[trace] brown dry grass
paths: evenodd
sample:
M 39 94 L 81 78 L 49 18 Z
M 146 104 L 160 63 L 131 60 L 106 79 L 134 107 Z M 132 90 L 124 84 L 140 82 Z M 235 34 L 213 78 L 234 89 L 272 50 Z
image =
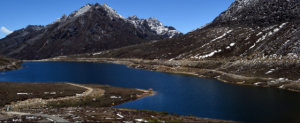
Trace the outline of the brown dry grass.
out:
M 126 102 L 135 100 L 141 97 L 146 96 L 144 91 L 138 90 L 137 89 L 125 88 L 115 87 L 107 85 L 91 84 L 81 84 L 84 86 L 93 88 L 94 90 L 92 94 L 86 97 L 78 99 L 74 99 L 71 101 L 60 101 L 49 104 L 50 105 L 48 106 L 61 108 L 66 107 L 74 107 L 78 106 L 85 107 L 108 107 L 121 104 Z M 111 96 L 115 96 L 119 98 L 111 98 Z
M 24 100 L 32 98 L 41 98 L 45 99 L 62 97 L 69 96 L 73 96 L 77 94 L 75 93 L 81 93 L 85 91 L 86 91 L 86 89 L 79 87 L 78 87 L 63 83 L 29 83 L 9 82 L 0 82 L 0 105 L 1 107 L 13 101 L 15 102 L 20 100 Z M 17 95 L 17 93 L 33 93 L 29 95 Z M 56 94 L 44 94 L 44 92 L 56 92 Z

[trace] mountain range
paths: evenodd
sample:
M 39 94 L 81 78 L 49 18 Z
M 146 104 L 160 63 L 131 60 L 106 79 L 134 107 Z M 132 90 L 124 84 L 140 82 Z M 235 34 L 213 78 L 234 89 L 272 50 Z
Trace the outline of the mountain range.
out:
M 173 38 L 169 38 L 156 41 L 152 41 L 137 45 L 99 52 L 90 53 L 89 56 L 84 55 L 79 57 L 94 58 L 115 58 L 130 59 L 133 67 L 162 71 L 163 72 L 191 72 L 188 74 L 218 78 L 228 82 L 246 82 L 246 84 L 264 83 L 260 85 L 282 87 L 292 81 L 298 82 L 300 74 L 299 54 L 300 50 L 300 1 L 296 0 L 236 0 L 230 5 L 228 9 L 223 12 L 211 22 L 184 35 Z M 160 65 L 168 66 L 164 70 L 155 67 L 155 65 Z M 226 74 L 230 74 L 225 77 Z
M 194 60 L 220 58 L 235 59 L 250 59 L 273 58 L 283 59 L 290 58 L 297 58 L 300 50 L 299 11 L 300 13 L 300 2 L 295 0 L 235 0 L 229 8 L 218 16 L 210 23 L 202 27 L 196 29 L 184 35 L 175 38 L 165 39 L 158 41 L 154 41 L 130 47 L 123 48 L 115 50 L 106 56 L 124 58 L 133 58 L 131 57 L 147 59 L 181 59 Z
M 158 19 L 154 18 L 140 19 L 136 16 L 132 16 L 127 19 L 118 14 L 117 12 L 106 4 L 97 4 L 87 4 L 78 10 L 73 12 L 68 16 L 64 15 L 52 23 L 45 26 L 35 25 L 30 25 L 23 29 L 17 30 L 0 40 L 0 53 L 7 56 L 18 59 L 41 59 L 63 55 L 67 55 L 101 51 L 133 45 L 155 40 L 159 40 L 184 35 L 171 26 L 164 26 Z
M 50 58 L 62 55 L 67 55 L 71 58 L 112 58 L 152 60 L 149 64 L 154 65 L 176 66 L 185 67 L 195 70 L 193 74 L 206 75 L 210 77 L 218 77 L 219 75 L 211 71 L 207 73 L 199 73 L 199 71 L 210 70 L 234 74 L 228 78 L 236 74 L 248 77 L 253 77 L 251 82 L 257 82 L 256 77 L 262 77 L 270 82 L 269 78 L 288 78 L 288 80 L 298 80 L 300 75 L 299 53 L 300 51 L 300 23 L 299 19 L 300 7 L 300 2 L 297 0 L 236 0 L 223 12 L 211 22 L 184 35 L 171 26 L 165 26 L 155 18 L 140 19 L 136 16 L 132 16 L 125 18 L 118 14 L 111 8 L 104 4 L 86 5 L 68 16 L 64 15 L 53 23 L 46 26 L 27 26 L 26 28 L 15 31 L 0 41 L 0 54 L 19 59 L 39 59 Z M 133 61 L 138 67 L 148 62 Z

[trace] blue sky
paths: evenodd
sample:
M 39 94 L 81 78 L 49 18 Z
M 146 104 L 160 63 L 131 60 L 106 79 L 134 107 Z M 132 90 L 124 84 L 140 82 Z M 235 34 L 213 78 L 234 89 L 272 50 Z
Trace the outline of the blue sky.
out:
M 126 18 L 132 15 L 136 15 L 140 18 L 144 18 L 155 17 L 159 20 L 165 25 L 174 27 L 181 32 L 186 33 L 205 24 L 210 22 L 222 12 L 226 10 L 235 0 L 1 0 L 0 5 L 1 16 L 0 23 L 0 39 L 5 37 L 10 31 L 18 30 L 19 29 L 24 28 L 28 25 L 46 25 L 51 23 L 64 14 L 68 15 L 74 11 L 79 9 L 83 6 L 88 3 L 97 3 L 101 4 L 105 3 L 109 6 L 116 10 L 119 14 Z

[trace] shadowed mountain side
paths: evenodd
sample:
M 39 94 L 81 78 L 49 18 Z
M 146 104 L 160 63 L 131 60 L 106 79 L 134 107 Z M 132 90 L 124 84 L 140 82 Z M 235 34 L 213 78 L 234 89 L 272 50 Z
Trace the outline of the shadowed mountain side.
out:
M 173 33 L 167 36 L 164 36 L 169 34 L 158 34 L 153 28 L 155 27 L 149 25 L 146 20 L 139 28 L 131 21 L 116 13 L 117 12 L 105 4 L 94 4 L 96 5 L 87 4 L 80 9 L 72 13 L 68 16 L 64 15 L 51 24 L 44 26 L 32 26 L 30 25 L 25 28 L 15 31 L 4 38 L 0 40 L 0 53 L 7 56 L 18 59 L 40 59 L 53 57 L 61 55 L 67 55 L 100 51 L 123 47 L 126 46 L 133 45 L 153 40 L 157 40 L 170 37 L 171 36 L 175 36 Z M 157 19 L 156 23 L 161 23 Z

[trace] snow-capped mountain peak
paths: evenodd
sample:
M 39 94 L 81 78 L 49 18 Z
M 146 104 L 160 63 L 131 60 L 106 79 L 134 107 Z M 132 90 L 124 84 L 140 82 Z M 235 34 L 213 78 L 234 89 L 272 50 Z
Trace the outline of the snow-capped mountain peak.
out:
M 86 5 L 82 7 L 78 10 L 71 13 L 68 17 L 69 19 L 80 16 L 87 12 L 88 11 L 92 8 L 92 5 L 90 4 L 86 4 Z
M 105 3 L 103 4 L 99 5 L 95 8 L 98 9 L 99 7 L 105 10 L 106 12 L 107 10 L 108 15 L 112 18 L 110 19 L 114 18 L 118 18 L 125 19 L 125 18 L 117 13 L 114 9 L 110 7 Z
M 41 59 L 61 55 L 61 47 L 64 46 L 63 54 L 66 55 L 87 53 L 100 51 L 123 47 L 142 43 L 146 41 L 160 40 L 183 34 L 171 27 L 165 26 L 155 18 L 140 19 L 136 16 L 131 16 L 128 20 L 120 15 L 113 9 L 106 4 L 97 4 L 87 4 L 68 15 L 63 15 L 54 22 L 45 26 L 29 26 L 23 29 L 17 30 L 12 33 L 3 39 L 0 40 L 0 54 L 5 54 L 12 57 L 20 59 Z
M 144 24 L 147 24 L 149 26 L 152 31 L 156 32 L 156 34 L 161 35 L 164 37 L 171 38 L 175 36 L 182 35 L 183 35 L 182 33 L 178 31 L 173 27 L 164 26 L 157 18 L 153 17 L 148 18 L 144 19 L 140 19 L 135 15 L 128 17 L 128 20 L 132 22 L 138 30 L 139 29 L 143 30 L 145 29 Z
M 79 16 L 83 14 L 89 10 L 92 6 L 90 4 L 86 4 L 85 6 L 78 10 L 74 17 Z
M 152 29 L 157 30 L 158 33 L 163 33 L 161 32 L 164 28 L 164 25 L 156 18 L 155 17 L 151 18 L 152 17 L 146 19 L 148 23 L 151 28 Z

